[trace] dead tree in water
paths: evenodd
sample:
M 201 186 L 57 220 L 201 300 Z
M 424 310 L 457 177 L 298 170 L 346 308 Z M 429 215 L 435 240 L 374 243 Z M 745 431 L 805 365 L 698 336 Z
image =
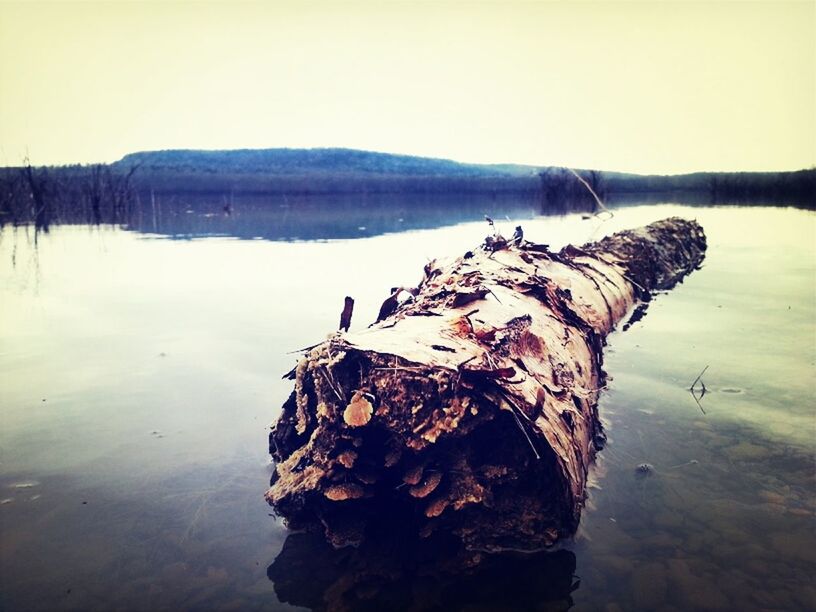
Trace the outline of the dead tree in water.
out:
M 545 210 L 554 211 L 586 211 L 588 207 L 592 213 L 597 213 L 605 210 L 602 200 L 606 197 L 606 190 L 605 181 L 602 173 L 595 170 L 583 170 L 579 172 L 565 167 L 549 167 L 543 169 L 538 173 L 542 199 L 542 206 Z
M 112 209 L 112 223 L 121 222 L 127 219 L 129 215 L 129 205 L 133 197 L 132 177 L 141 165 L 135 164 L 129 168 L 127 172 L 123 173 L 112 170 L 110 166 L 106 166 L 106 171 L 105 179 L 108 196 L 110 200 Z
M 36 169 L 32 166 L 27 156 L 24 160 L 24 165 L 20 170 L 21 175 L 29 190 L 29 194 L 31 199 L 32 215 L 35 225 L 36 230 L 48 231 L 51 221 L 51 209 L 50 205 L 51 187 L 47 171 L 44 167 Z
M 102 216 L 101 205 L 104 197 L 103 180 L 104 172 L 107 167 L 101 164 L 94 164 L 89 167 L 87 177 L 83 185 L 83 191 L 91 210 L 92 219 L 94 224 L 99 225 L 102 221 Z
M 16 203 L 21 199 L 18 192 L 21 186 L 21 177 L 15 172 L 0 172 L 0 227 L 7 222 L 14 224 L 18 223 L 20 218 L 24 218 L 25 214 Z
M 569 246 L 558 252 L 525 241 L 476 250 L 444 265 L 431 262 L 413 296 L 368 330 L 337 335 L 309 350 L 290 374 L 296 385 L 270 435 L 270 450 L 277 464 L 267 499 L 292 528 L 320 527 L 335 546 L 363 540 L 367 524 L 397 516 L 421 536 L 440 531 L 455 534 L 466 546 L 488 550 L 510 547 L 541 548 L 575 532 L 584 500 L 588 468 L 604 437 L 595 406 L 605 378 L 601 363 L 604 339 L 638 302 L 649 300 L 652 291 L 668 289 L 701 264 L 707 244 L 702 228 L 696 222 L 673 218 L 577 248 Z

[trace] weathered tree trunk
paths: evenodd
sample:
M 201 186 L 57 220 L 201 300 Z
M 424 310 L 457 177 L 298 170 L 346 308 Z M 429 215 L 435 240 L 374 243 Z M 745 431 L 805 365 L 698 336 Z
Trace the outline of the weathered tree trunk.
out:
M 309 350 L 290 374 L 296 385 L 270 435 L 270 451 L 278 464 L 266 498 L 294 529 L 320 525 L 335 546 L 361 541 L 369 521 L 396 520 L 422 536 L 440 530 L 457 535 L 466 546 L 487 549 L 544 547 L 575 532 L 584 500 L 588 467 L 604 439 L 596 407 L 605 376 L 601 366 L 604 338 L 638 301 L 649 301 L 651 291 L 670 288 L 701 263 L 706 246 L 703 230 L 696 222 L 671 218 L 578 248 L 569 246 L 556 253 L 536 244 L 509 245 L 500 239 L 442 266 L 430 263 L 413 297 L 366 331 L 339 334 Z

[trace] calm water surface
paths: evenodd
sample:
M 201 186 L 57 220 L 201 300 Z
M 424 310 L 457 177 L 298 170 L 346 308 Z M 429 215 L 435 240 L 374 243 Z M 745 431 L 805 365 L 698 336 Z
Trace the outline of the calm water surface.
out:
M 705 266 L 652 303 L 643 321 L 610 337 L 604 365 L 611 379 L 600 405 L 610 442 L 600 455 L 579 535 L 556 556 L 504 559 L 473 574 L 447 576 L 435 592 L 446 609 L 641 610 L 816 610 L 816 287 L 816 213 L 786 208 L 691 207 L 667 204 L 620 208 L 611 221 L 583 220 L 576 214 L 541 218 L 526 202 L 503 203 L 445 212 L 436 208 L 366 209 L 315 226 L 322 213 L 288 205 L 263 211 L 180 208 L 123 228 L 54 227 L 49 234 L 5 227 L 0 234 L 0 609 L 317 609 L 341 589 L 353 561 L 302 542 L 283 528 L 262 499 L 271 473 L 265 437 L 292 385 L 279 377 L 296 363 L 293 351 L 321 340 L 336 327 L 345 294 L 356 298 L 355 328 L 371 322 L 391 286 L 417 283 L 428 257 L 462 254 L 486 234 L 482 213 L 523 223 L 527 238 L 560 247 L 672 215 L 698 218 L 709 237 Z M 706 394 L 697 402 L 687 388 L 705 366 Z M 547 588 L 553 576 L 566 571 L 567 589 Z M 635 469 L 649 463 L 648 475 Z

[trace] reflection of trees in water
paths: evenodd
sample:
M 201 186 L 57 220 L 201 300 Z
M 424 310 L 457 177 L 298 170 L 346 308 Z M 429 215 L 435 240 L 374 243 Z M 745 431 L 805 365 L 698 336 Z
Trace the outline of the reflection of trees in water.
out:
M 235 195 L 227 212 L 220 197 L 179 195 L 157 198 L 158 220 L 152 214 L 134 218 L 127 228 L 136 231 L 157 233 L 177 238 L 190 238 L 199 236 L 222 235 L 248 239 L 261 238 L 272 240 L 315 240 L 360 238 L 408 230 L 429 229 L 472 221 L 481 221 L 486 213 L 499 219 L 528 219 L 538 214 L 538 203 L 534 197 L 458 195 L 378 194 L 346 195 L 329 196 L 270 197 Z
M 84 206 L 53 205 L 49 207 L 48 223 L 36 224 L 38 231 L 47 231 L 50 224 L 111 224 L 133 231 L 156 234 L 181 239 L 209 236 L 227 236 L 248 239 L 260 238 L 279 241 L 345 239 L 367 237 L 408 230 L 431 229 L 466 222 L 481 221 L 486 213 L 501 223 L 506 221 L 511 230 L 516 221 L 532 218 L 541 212 L 539 199 L 532 195 L 484 194 L 346 194 L 319 196 L 270 196 L 239 194 L 164 194 L 136 192 L 114 206 L 99 198 L 99 192 L 95 187 L 89 193 Z M 583 206 L 560 205 L 547 212 L 554 214 L 565 214 L 573 209 L 586 210 Z M 17 214 L 11 218 L 11 224 L 31 223 Z
M 207 192 L 189 192 L 185 189 L 201 189 L 199 182 L 190 178 L 187 183 L 172 174 L 174 190 L 153 190 L 154 174 L 146 183 L 135 165 L 126 168 L 123 164 L 37 168 L 27 163 L 20 168 L 0 168 L 0 226 L 28 224 L 46 233 L 52 224 L 109 224 L 136 231 L 182 238 L 215 235 L 276 240 L 346 239 L 414 229 L 428 229 L 481 219 L 486 214 L 496 219 L 524 220 L 539 215 L 597 212 L 596 192 L 602 201 L 612 204 L 667 202 L 696 205 L 727 204 L 782 204 L 813 208 L 816 170 L 787 173 L 716 173 L 661 177 L 544 167 L 525 188 L 511 189 L 513 184 L 495 179 L 459 177 L 452 183 L 444 177 L 412 177 L 404 186 L 397 177 L 336 177 L 323 187 L 346 191 L 342 193 L 311 193 L 303 189 L 303 177 L 277 177 L 274 182 L 258 183 L 260 175 L 245 179 L 229 175 L 233 187 Z M 301 188 L 295 192 L 280 191 L 286 180 Z
M 573 606 L 571 593 L 579 586 L 575 576 L 576 558 L 572 552 L 565 550 L 527 554 L 488 554 L 466 551 L 451 540 L 435 539 L 412 541 L 403 536 L 395 523 L 381 526 L 383 531 L 359 548 L 332 549 L 319 534 L 303 533 L 291 534 L 267 572 L 280 601 L 318 611 L 352 611 L 408 610 L 423 611 L 473 610 L 567 610 Z
M 26 159 L 22 167 L 0 169 L 0 227 L 7 224 L 16 225 L 28 224 L 34 225 L 37 231 L 47 232 L 51 224 L 119 224 L 129 218 L 138 199 L 131 180 L 139 166 L 133 166 L 126 170 L 120 170 L 108 165 L 72 166 L 56 168 L 48 167 L 34 167 Z
M 256 194 L 239 191 L 204 193 L 160 192 L 135 189 L 133 179 L 136 167 L 124 171 L 105 165 L 59 168 L 38 168 L 27 165 L 21 168 L 0 170 L 0 225 L 34 225 L 37 231 L 47 232 L 52 224 L 114 225 L 137 231 L 181 238 L 214 235 L 281 240 L 304 240 L 361 237 L 410 229 L 428 229 L 461 222 L 479 220 L 485 213 L 497 217 L 528 218 L 540 211 L 541 204 L 537 195 L 531 192 L 510 193 L 491 191 L 464 193 L 348 193 L 321 195 Z M 559 204 L 552 212 L 563 213 L 569 208 Z

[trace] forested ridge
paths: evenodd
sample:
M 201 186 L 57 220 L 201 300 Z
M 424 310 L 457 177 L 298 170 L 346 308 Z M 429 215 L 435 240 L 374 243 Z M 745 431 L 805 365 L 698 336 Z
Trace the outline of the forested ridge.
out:
M 126 217 L 129 208 L 148 198 L 167 195 L 206 194 L 227 200 L 238 194 L 286 196 L 369 193 L 430 194 L 522 194 L 539 198 L 543 209 L 584 202 L 590 209 L 597 204 L 593 192 L 602 200 L 634 199 L 656 194 L 667 200 L 713 203 L 761 202 L 816 208 L 816 168 L 785 172 L 704 172 L 674 175 L 644 175 L 596 170 L 502 164 L 472 164 L 440 159 L 337 148 L 305 149 L 176 150 L 136 152 L 110 164 L 33 166 L 27 161 L 18 166 L 0 168 L 0 224 L 32 222 L 41 225 L 70 218 L 96 222 L 116 222 Z

